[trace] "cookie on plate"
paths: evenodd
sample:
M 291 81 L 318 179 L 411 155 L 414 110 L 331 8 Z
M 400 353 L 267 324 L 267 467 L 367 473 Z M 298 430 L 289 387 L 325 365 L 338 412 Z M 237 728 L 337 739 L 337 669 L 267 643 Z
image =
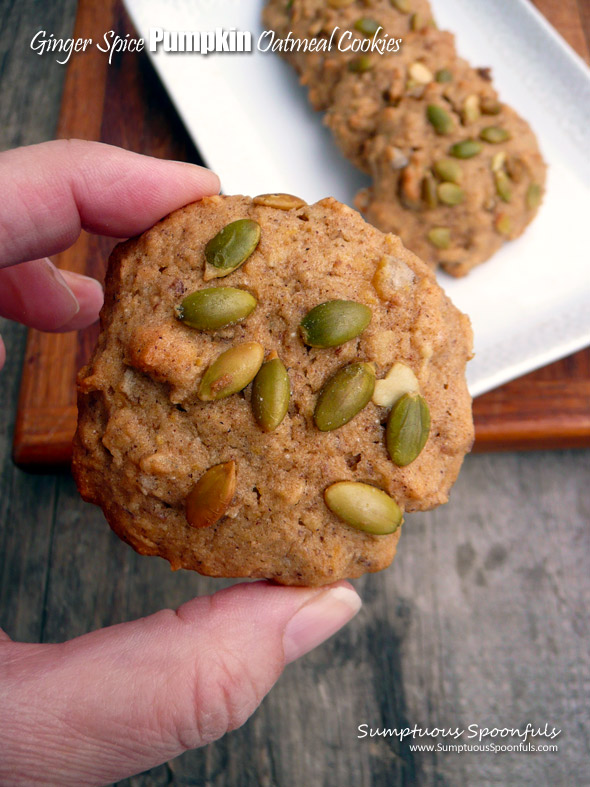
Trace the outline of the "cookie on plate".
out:
M 331 102 L 333 92 L 343 73 L 349 70 L 359 73 L 364 71 L 372 58 L 358 48 L 362 42 L 375 36 L 391 47 L 411 30 L 423 29 L 434 23 L 428 0 L 336 0 L 270 0 L 263 10 L 263 24 L 276 33 L 277 38 L 284 40 L 291 38 L 297 44 L 288 46 L 280 53 L 299 73 L 301 84 L 308 88 L 309 99 L 316 111 L 327 109 Z M 316 41 L 315 49 L 308 49 L 305 42 Z M 329 50 L 322 48 L 322 41 L 332 45 Z
M 405 116 L 419 110 L 421 120 L 424 114 L 422 108 L 425 96 L 451 108 L 460 124 L 474 115 L 482 115 L 481 107 L 497 111 L 498 96 L 485 72 L 478 72 L 456 54 L 454 36 L 450 32 L 428 28 L 405 35 L 399 53 L 371 57 L 371 68 L 363 72 L 344 71 L 333 91 L 332 98 L 324 119 L 344 155 L 363 171 L 372 174 L 380 164 L 375 155 L 373 142 L 377 132 L 388 135 L 387 143 L 400 149 L 394 165 L 399 169 L 403 166 L 402 153 L 406 158 L 410 149 L 424 147 L 424 142 L 432 140 L 431 133 L 424 134 L 424 128 L 415 129 Z M 429 124 L 425 131 L 434 133 L 433 127 Z M 392 118 L 397 119 L 397 124 L 392 124 Z
M 399 51 L 365 54 L 357 58 L 305 51 L 284 54 L 299 72 L 315 108 L 326 110 L 325 120 L 345 156 L 374 179 L 370 188 L 361 191 L 354 202 L 368 220 L 382 231 L 398 233 L 405 245 L 434 267 L 440 266 L 453 276 L 462 276 L 491 256 L 507 241 L 519 237 L 535 216 L 543 198 L 546 169 L 532 128 L 512 109 L 500 101 L 493 87 L 489 68 L 474 68 L 456 54 L 453 34 L 433 27 L 428 6 L 410 2 L 390 3 L 374 0 L 293 0 L 288 9 L 281 3 L 270 0 L 264 17 L 283 37 L 286 30 L 308 39 L 315 35 L 326 37 L 335 29 L 362 35 L 379 25 L 403 35 Z
M 398 106 L 383 110 L 378 117 L 374 135 L 366 145 L 366 153 L 373 178 L 372 185 L 357 196 L 356 204 L 370 222 L 384 231 L 397 233 L 404 243 L 429 264 L 441 267 L 453 276 L 461 276 L 491 257 L 505 242 L 521 235 L 537 213 L 543 195 L 546 170 L 536 139 L 527 122 L 508 106 L 497 101 L 489 105 L 474 88 L 462 104 L 474 108 L 471 117 L 433 86 L 427 86 L 420 98 L 402 99 Z M 494 109 L 494 115 L 480 111 L 482 107 Z
M 212 576 L 265 577 L 284 584 L 317 585 L 386 568 L 395 554 L 403 511 L 423 511 L 445 502 L 473 437 L 470 400 L 464 375 L 472 340 L 469 320 L 452 305 L 428 268 L 397 239 L 370 226 L 355 211 L 329 198 L 310 206 L 288 195 L 265 195 L 259 198 L 212 196 L 175 212 L 143 235 L 118 246 L 110 258 L 99 342 L 92 358 L 79 374 L 79 420 L 74 449 L 73 471 L 83 498 L 101 506 L 113 530 L 142 554 L 163 556 L 175 567 L 193 569 Z

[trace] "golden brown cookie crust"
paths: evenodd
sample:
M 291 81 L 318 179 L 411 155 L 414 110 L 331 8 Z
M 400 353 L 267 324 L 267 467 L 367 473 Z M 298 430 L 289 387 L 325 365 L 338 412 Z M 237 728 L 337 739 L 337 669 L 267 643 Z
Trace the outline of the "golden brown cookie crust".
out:
M 175 212 L 140 237 L 119 245 L 110 258 L 99 342 L 91 361 L 79 374 L 79 423 L 74 446 L 74 474 L 84 499 L 101 505 L 112 528 L 140 553 L 164 556 L 174 568 L 189 568 L 211 576 L 267 577 L 284 584 L 318 585 L 384 568 L 393 558 L 399 535 L 376 536 L 355 530 L 336 518 L 325 506 L 322 492 L 331 483 L 344 480 L 362 481 L 384 489 L 407 511 L 425 510 L 445 501 L 473 437 L 470 401 L 463 375 L 471 350 L 470 321 L 453 306 L 437 284 L 431 271 L 395 238 L 368 226 L 356 212 L 332 199 L 288 211 L 255 205 L 248 197 L 210 197 Z M 421 455 L 407 468 L 394 467 L 386 452 L 383 427 L 388 411 L 371 403 L 349 423 L 334 432 L 319 433 L 312 420 L 317 393 L 328 377 L 345 364 L 357 360 L 373 362 L 379 379 L 399 360 L 413 368 L 433 417 L 430 437 Z M 267 355 L 275 350 L 288 368 L 292 392 L 288 415 L 274 432 L 264 433 L 252 417 L 249 389 L 217 402 L 200 402 L 195 393 L 203 372 L 219 353 L 245 340 L 261 342 Z M 194 331 L 175 319 L 175 309 L 184 295 L 213 284 L 247 289 L 259 300 L 255 311 L 241 323 L 213 332 Z M 335 349 L 311 349 L 302 344 L 297 325 L 311 307 L 330 299 L 354 299 L 371 307 L 373 320 L 361 336 Z M 262 229 L 260 245 L 244 265 L 226 278 L 204 283 L 204 244 L 229 222 L 243 218 L 255 219 Z M 190 528 L 184 510 L 186 497 L 206 468 L 233 460 L 237 466 L 237 492 L 225 516 L 210 528 Z

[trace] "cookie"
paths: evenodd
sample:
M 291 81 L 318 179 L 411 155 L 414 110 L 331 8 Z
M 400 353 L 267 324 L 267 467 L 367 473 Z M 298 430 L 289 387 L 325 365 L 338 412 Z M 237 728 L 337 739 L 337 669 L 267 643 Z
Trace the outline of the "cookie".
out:
M 306 42 L 313 40 L 331 42 L 331 50 L 307 51 L 303 43 L 292 51 L 282 51 L 283 56 L 296 70 L 300 76 L 301 84 L 307 87 L 309 99 L 316 110 L 325 110 L 330 105 L 333 93 L 341 78 L 350 68 L 357 72 L 363 70 L 367 61 L 365 54 L 357 49 L 361 41 L 371 37 L 378 26 L 384 28 L 376 35 L 380 40 L 393 42 L 402 38 L 412 29 L 422 29 L 432 23 L 432 13 L 427 0 L 363 0 L 297 0 L 291 3 L 280 0 L 270 0 L 263 11 L 263 22 L 266 28 L 274 31 L 278 39 L 285 39 L 290 35 L 295 41 Z
M 384 232 L 393 232 L 427 263 L 459 277 L 486 260 L 506 242 L 520 236 L 537 213 L 543 197 L 547 169 L 530 126 L 514 110 L 502 103 L 493 87 L 489 69 L 472 67 L 456 53 L 453 35 L 421 20 L 429 19 L 429 8 L 419 7 L 411 18 L 398 52 L 363 56 L 362 66 L 300 51 L 292 61 L 308 87 L 314 107 L 327 110 L 325 120 L 344 155 L 373 178 L 372 186 L 358 194 L 355 203 L 368 220 Z M 339 25 L 348 30 L 361 12 L 388 19 L 386 26 L 399 29 L 400 20 L 409 18 L 383 3 L 346 2 L 344 9 L 338 1 L 294 0 L 290 7 L 290 25 L 302 35 L 311 35 L 317 24 L 326 36 L 328 29 Z M 276 6 L 267 18 L 285 28 L 288 15 L 283 6 L 281 23 Z
M 468 319 L 455 308 L 438 285 L 432 272 L 397 239 L 366 224 L 357 212 L 329 198 L 310 206 L 299 200 L 280 196 L 256 198 L 215 196 L 178 210 L 140 237 L 119 245 L 110 257 L 98 345 L 90 362 L 78 374 L 79 420 L 74 446 L 73 472 L 83 497 L 101 506 L 113 530 L 142 554 L 163 556 L 175 568 L 193 569 L 211 576 L 264 577 L 289 585 L 319 585 L 385 568 L 393 558 L 400 534 L 401 511 L 423 511 L 445 502 L 473 437 L 470 399 L 463 376 L 473 340 Z M 362 500 L 376 507 L 377 529 L 353 516 Z M 212 288 L 233 289 L 226 301 L 208 300 Z M 391 511 L 400 515 L 392 525 Z
M 464 276 L 474 267 L 490 258 L 504 243 L 521 235 L 537 213 L 542 197 L 546 169 L 534 135 L 527 123 L 506 105 L 499 105 L 499 113 L 492 116 L 483 114 L 468 123 L 460 120 L 461 114 L 448 103 L 431 97 L 427 89 L 422 99 L 400 113 L 397 108 L 382 113 L 368 152 L 373 176 L 372 186 L 357 195 L 356 204 L 370 222 L 381 229 L 399 234 L 403 242 L 429 264 L 441 267 L 452 276 Z M 454 125 L 448 134 L 437 135 L 427 117 L 429 106 L 442 107 Z M 401 170 L 394 163 L 402 155 L 407 163 Z
M 363 171 L 372 174 L 381 163 L 375 159 L 374 140 L 379 125 L 381 133 L 387 135 L 386 143 L 399 148 L 401 152 L 396 157 L 397 168 L 402 168 L 402 155 L 407 159 L 408 149 L 421 147 L 433 140 L 434 129 L 431 124 L 418 130 L 412 126 L 405 116 L 419 110 L 421 119 L 426 119 L 422 106 L 425 99 L 449 104 L 462 123 L 466 115 L 463 107 L 473 105 L 473 94 L 477 99 L 478 105 L 494 109 L 498 103 L 497 94 L 486 75 L 477 71 L 456 55 L 454 37 L 450 32 L 426 28 L 420 31 L 408 33 L 404 38 L 400 51 L 396 54 L 371 57 L 371 68 L 362 73 L 345 70 L 333 91 L 332 100 L 324 119 L 344 155 Z M 397 126 L 390 121 L 398 117 Z

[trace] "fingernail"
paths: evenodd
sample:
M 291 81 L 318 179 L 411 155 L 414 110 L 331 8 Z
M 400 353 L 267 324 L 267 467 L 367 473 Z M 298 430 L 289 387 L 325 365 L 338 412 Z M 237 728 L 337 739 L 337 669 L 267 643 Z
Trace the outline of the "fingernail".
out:
M 93 278 L 80 274 L 63 270 L 62 274 L 64 279 L 76 298 L 80 308 L 77 314 L 67 322 L 58 327 L 60 331 L 80 330 L 95 322 L 99 317 L 99 313 L 104 301 L 104 291 L 100 282 Z
M 47 258 L 40 260 L 50 274 L 63 292 L 65 297 L 60 305 L 59 313 L 60 317 L 60 321 L 56 326 L 64 325 L 72 320 L 80 310 L 80 305 L 75 295 L 68 285 L 60 272 L 52 262 Z
M 300 608 L 288 622 L 283 635 L 283 645 L 286 663 L 289 663 L 307 653 L 330 637 L 357 614 L 362 604 L 360 597 L 352 588 L 340 586 L 321 592 Z
M 88 276 L 71 271 L 61 270 L 60 273 L 63 278 L 70 287 L 72 283 L 89 283 L 102 293 L 104 289 L 101 283 L 93 277 Z
M 193 174 L 198 174 L 200 178 L 210 179 L 217 184 L 218 191 L 220 187 L 220 180 L 218 175 L 207 167 L 189 162 L 174 160 L 173 163 L 182 165 L 184 167 L 191 170 Z

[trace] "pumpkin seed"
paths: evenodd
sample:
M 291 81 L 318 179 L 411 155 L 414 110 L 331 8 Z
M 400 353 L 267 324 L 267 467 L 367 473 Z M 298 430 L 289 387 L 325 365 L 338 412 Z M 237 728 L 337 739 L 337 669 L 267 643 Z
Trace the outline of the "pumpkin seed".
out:
M 407 466 L 416 459 L 423 449 L 427 441 L 430 430 L 430 412 L 426 400 L 419 394 L 408 393 L 401 397 L 392 409 L 386 426 L 386 443 L 389 456 L 396 465 L 400 467 Z
M 190 526 L 196 528 L 202 528 L 214 525 L 225 513 L 228 508 L 235 493 L 236 485 L 236 468 L 234 460 L 209 468 L 199 480 L 186 499 L 185 508 L 186 517 Z
M 198 396 L 201 401 L 215 401 L 229 396 L 242 390 L 253 380 L 262 365 L 264 354 L 264 348 L 257 342 L 247 342 L 232 347 L 220 354 L 208 368 L 202 378 L 198 391 Z
M 437 71 L 435 76 L 436 82 L 441 83 L 447 83 L 453 81 L 453 74 L 448 68 L 444 68 Z
M 460 184 L 462 180 L 463 172 L 460 164 L 452 159 L 448 158 L 443 158 L 434 163 L 433 168 L 436 175 L 443 181 L 458 184 Z
M 325 348 L 339 346 L 361 334 L 369 324 L 372 318 L 371 308 L 355 301 L 339 300 L 333 300 L 322 303 L 310 310 L 300 323 L 300 330 L 304 343 L 312 347 Z
M 435 180 L 432 175 L 428 174 L 424 177 L 422 184 L 422 196 L 428 207 L 433 208 L 438 205 L 437 190 L 437 185 Z
M 442 250 L 450 248 L 451 243 L 451 233 L 449 227 L 435 227 L 430 229 L 427 235 L 428 240 L 437 248 Z
M 369 55 L 364 54 L 354 59 L 349 62 L 348 67 L 349 71 L 356 73 L 365 73 L 373 68 L 373 64 L 371 59 Z
M 355 529 L 375 535 L 385 535 L 394 533 L 403 522 L 403 513 L 395 500 L 382 490 L 368 484 L 348 481 L 342 481 L 331 485 L 324 491 L 324 498 L 327 506 L 336 516 Z
M 383 27 L 376 20 L 366 17 L 357 20 L 354 24 L 354 28 L 365 36 L 370 38 L 377 34 L 377 32 Z
M 373 367 L 367 363 L 352 363 L 338 370 L 326 383 L 319 394 L 314 413 L 314 422 L 318 429 L 323 432 L 335 430 L 346 424 L 366 406 L 373 395 L 375 384 L 375 373 Z
M 481 152 L 482 148 L 481 143 L 476 140 L 470 139 L 466 139 L 452 145 L 449 151 L 450 155 L 456 158 L 463 159 L 467 159 L 473 157 Z
M 227 276 L 243 264 L 255 250 L 260 240 L 261 230 L 260 225 L 255 221 L 248 219 L 240 219 L 227 225 L 208 242 L 205 248 L 205 255 L 208 266 L 204 277 L 206 281 L 214 278 Z
M 445 182 L 439 184 L 437 188 L 437 194 L 440 201 L 444 204 L 450 206 L 455 206 L 462 203 L 465 198 L 465 194 L 464 190 L 454 183 Z
M 506 173 L 502 170 L 499 170 L 494 172 L 496 191 L 499 197 L 505 202 L 510 202 L 512 197 L 512 191 L 510 181 Z
M 479 135 L 481 139 L 491 144 L 498 144 L 506 141 L 511 138 L 511 134 L 505 129 L 498 126 L 488 126 L 481 130 L 480 135 Z
M 255 196 L 252 203 L 262 206 L 274 208 L 282 210 L 287 210 L 296 209 L 305 206 L 307 203 L 302 199 L 293 195 L 285 193 L 271 193 Z
M 434 128 L 437 134 L 444 135 L 450 134 L 454 127 L 454 122 L 448 112 L 438 105 L 431 104 L 427 106 L 427 117 L 429 121 Z
M 527 189 L 526 198 L 526 203 L 528 208 L 532 210 L 537 208 L 540 205 L 542 197 L 542 190 L 540 185 L 535 183 L 531 183 Z
M 285 366 L 279 358 L 275 356 L 263 364 L 253 382 L 251 403 L 254 416 L 256 421 L 265 432 L 270 432 L 278 427 L 287 413 L 291 394 L 288 374 Z
M 185 325 L 200 330 L 216 330 L 243 320 L 253 311 L 257 304 L 256 300 L 250 293 L 240 289 L 228 287 L 201 289 L 185 297 L 176 310 L 177 316 Z

